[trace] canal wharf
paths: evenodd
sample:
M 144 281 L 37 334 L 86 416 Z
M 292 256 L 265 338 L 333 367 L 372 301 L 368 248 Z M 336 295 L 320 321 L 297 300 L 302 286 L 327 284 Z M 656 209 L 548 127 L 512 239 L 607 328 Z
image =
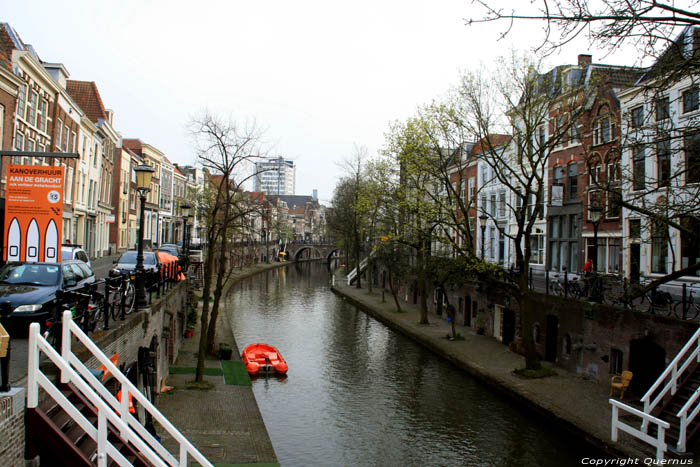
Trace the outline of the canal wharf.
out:
M 172 388 L 160 395 L 157 402 L 158 409 L 215 465 L 247 464 L 261 466 L 279 466 L 274 450 L 251 386 L 225 384 L 224 375 L 205 374 L 205 380 L 212 386 L 205 390 L 195 388 L 190 384 L 195 378 L 194 372 L 183 372 L 169 375 L 165 384 Z M 173 368 L 196 368 L 200 333 L 199 320 L 193 337 L 185 340 Z M 221 342 L 232 346 L 232 361 L 240 360 L 240 354 L 226 313 L 222 309 L 218 316 L 216 349 Z M 263 271 L 284 265 L 284 263 L 257 264 L 235 272 L 225 286 L 225 294 L 238 281 Z M 209 355 L 205 361 L 205 367 L 214 370 L 221 369 L 220 359 Z M 169 449 L 176 449 L 177 443 L 159 430 L 164 445 Z M 201 302 L 197 308 L 201 314 Z
M 555 368 L 557 375 L 544 378 L 528 379 L 516 375 L 513 370 L 525 367 L 525 358 L 492 337 L 477 334 L 472 328 L 456 324 L 456 330 L 464 336 L 464 340 L 448 340 L 452 327 L 445 319 L 433 314 L 429 314 L 430 325 L 420 325 L 420 305 L 401 302 L 402 312 L 397 312 L 393 299 L 387 294 L 383 302 L 381 289 L 376 288 L 370 293 L 367 288 L 358 289 L 353 285 L 348 285 L 343 275 L 337 275 L 332 287 L 333 291 L 377 319 L 435 352 L 496 390 L 510 397 L 517 403 L 537 412 L 570 432 L 572 436 L 583 438 L 591 444 L 613 456 L 623 458 L 652 459 L 656 456 L 651 446 L 643 446 L 631 437 L 623 436 L 614 444 L 611 440 L 611 408 L 608 389 L 600 384 L 559 368 Z

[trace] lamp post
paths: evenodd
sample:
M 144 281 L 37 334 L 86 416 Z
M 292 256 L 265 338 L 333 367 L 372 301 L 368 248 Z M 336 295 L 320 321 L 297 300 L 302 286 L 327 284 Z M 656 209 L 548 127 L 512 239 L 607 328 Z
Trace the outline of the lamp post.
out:
M 489 218 L 484 214 L 482 214 L 479 218 L 481 222 L 480 224 L 481 230 L 481 259 L 483 260 L 485 255 L 484 252 L 485 238 L 486 222 Z
M 189 213 L 186 217 L 185 242 L 185 254 L 187 257 L 189 262 L 190 240 L 191 232 L 191 228 L 190 220 L 194 220 L 194 215 Z
M 184 251 L 187 247 L 187 235 L 188 237 L 187 226 L 189 213 L 191 206 L 187 204 L 180 204 L 180 210 L 182 215 L 183 227 L 183 232 L 182 245 Z
M 592 223 L 594 231 L 594 238 L 593 240 L 594 244 L 593 249 L 592 270 L 595 271 L 597 270 L 598 254 L 598 229 L 602 216 L 602 208 L 597 205 L 589 205 L 589 221 Z
M 146 193 L 150 191 L 150 185 L 152 176 L 155 171 L 153 167 L 143 164 L 135 167 L 134 170 L 136 172 L 137 188 L 140 200 L 140 214 L 137 255 L 137 260 L 135 268 L 136 280 L 136 304 L 138 308 L 142 308 L 146 306 L 145 273 L 143 251 L 143 239 L 145 211 Z

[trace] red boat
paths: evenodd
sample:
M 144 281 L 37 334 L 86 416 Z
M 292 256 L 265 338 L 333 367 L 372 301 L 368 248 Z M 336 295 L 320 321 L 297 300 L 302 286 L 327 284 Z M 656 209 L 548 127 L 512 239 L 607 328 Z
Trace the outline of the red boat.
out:
M 249 375 L 253 376 L 262 373 L 274 373 L 282 375 L 286 374 L 288 369 L 287 363 L 278 351 L 272 346 L 265 344 L 251 344 L 244 349 L 241 355 L 242 362 L 243 362 Z

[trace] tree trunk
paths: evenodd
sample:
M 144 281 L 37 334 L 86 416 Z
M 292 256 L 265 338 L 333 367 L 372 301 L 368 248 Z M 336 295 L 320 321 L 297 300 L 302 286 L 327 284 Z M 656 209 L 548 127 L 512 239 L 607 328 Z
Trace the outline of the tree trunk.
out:
M 525 352 L 525 357 L 526 361 L 525 365 L 527 369 L 536 370 L 541 369 L 541 364 L 537 355 L 533 334 L 533 325 L 532 318 L 534 305 L 531 298 L 531 293 L 528 288 L 528 277 L 529 273 L 526 266 L 520 265 L 519 295 L 519 301 L 521 324 L 521 335 Z
M 398 288 L 394 285 L 393 275 L 389 269 L 389 284 L 390 290 L 395 302 L 396 306 L 398 312 L 402 312 L 402 311 L 398 297 Z
M 423 247 L 423 243 L 421 240 L 420 245 L 417 251 L 418 286 L 420 297 L 420 320 L 419 324 L 429 324 L 428 315 L 428 311 L 426 293 L 427 285 L 426 287 L 425 268 L 425 255 Z
M 211 316 L 207 332 L 207 354 L 215 354 L 214 347 L 215 343 L 217 322 L 220 303 L 224 284 L 224 280 L 227 275 L 226 272 L 226 258 L 227 244 L 226 229 L 224 228 L 221 234 L 221 243 L 220 254 L 218 264 L 218 271 L 216 285 L 214 291 L 214 301 L 212 305 Z
M 209 250 L 204 263 L 204 268 L 202 304 L 202 311 L 200 319 L 200 338 L 195 381 L 201 383 L 204 379 L 204 364 L 206 355 L 207 345 L 206 341 L 207 337 L 209 310 L 209 296 L 211 292 L 211 283 L 214 263 L 216 259 L 216 249 L 212 242 L 213 238 L 208 238 Z

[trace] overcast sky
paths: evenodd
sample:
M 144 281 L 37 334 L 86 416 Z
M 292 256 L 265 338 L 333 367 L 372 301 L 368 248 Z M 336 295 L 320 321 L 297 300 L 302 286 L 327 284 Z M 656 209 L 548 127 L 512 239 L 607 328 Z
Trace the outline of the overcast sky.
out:
M 186 130 L 189 118 L 206 108 L 241 121 L 253 118 L 264 127 L 273 154 L 293 159 L 297 166 L 296 194 L 310 194 L 315 188 L 325 204 L 331 199 L 335 183 L 343 171 L 338 163 L 354 154 L 353 144 L 364 146 L 374 155 L 382 146 L 389 122 L 407 118 L 420 106 L 436 98 L 457 82 L 459 71 L 475 67 L 493 57 L 506 54 L 513 45 L 521 51 L 538 45 L 542 37 L 542 23 L 521 24 L 505 41 L 496 41 L 506 24 L 466 26 L 464 19 L 474 14 L 470 0 L 413 1 L 409 0 L 303 1 L 133 1 L 106 2 L 90 0 L 64 2 L 27 0 L 4 3 L 0 20 L 13 26 L 25 43 L 32 44 L 43 61 L 63 63 L 74 80 L 96 81 L 105 106 L 115 111 L 115 126 L 124 137 L 138 138 L 162 150 L 173 163 L 195 164 L 194 151 Z M 592 53 L 595 62 L 601 56 L 581 41 L 549 59 L 552 64 L 575 63 L 578 53 Z M 634 65 L 634 54 L 605 58 L 605 63 Z

